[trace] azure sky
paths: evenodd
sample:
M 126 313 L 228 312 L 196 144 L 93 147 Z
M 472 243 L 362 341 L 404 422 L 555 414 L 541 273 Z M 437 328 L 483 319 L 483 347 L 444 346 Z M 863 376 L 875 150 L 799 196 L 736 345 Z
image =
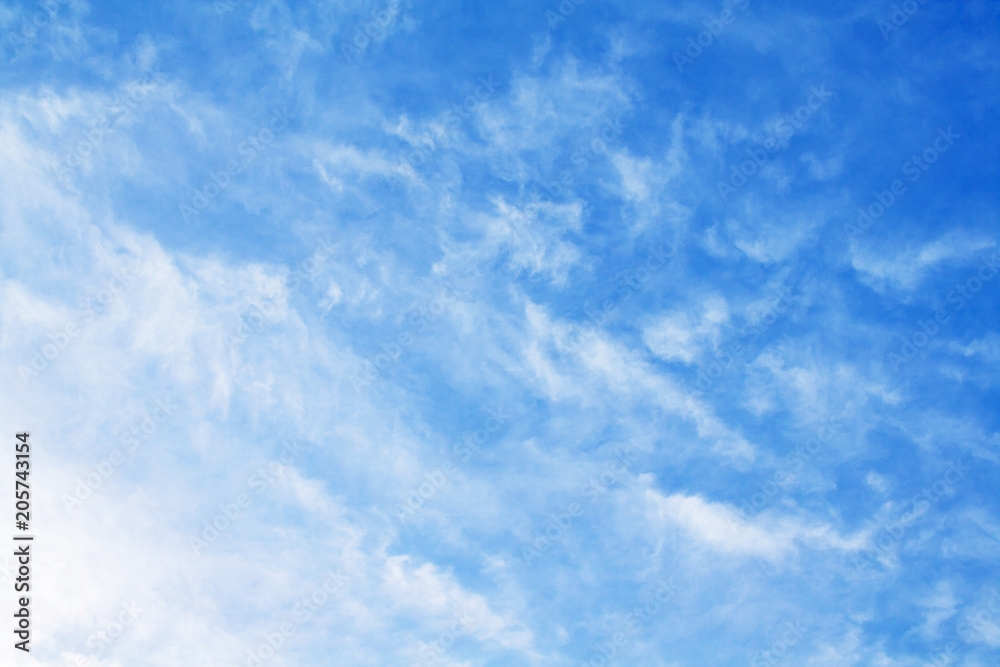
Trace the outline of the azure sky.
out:
M 986 0 L 865 0 L 861 2 L 554 0 L 423 2 L 416 0 L 211 0 L 164 2 L 12 1 L 0 3 L 0 467 L 4 524 L 0 554 L 1 665 L 61 667 L 505 666 L 992 666 L 1000 662 L 1000 240 L 997 119 L 1000 5 Z M 31 432 L 31 652 L 16 649 L 15 443 Z

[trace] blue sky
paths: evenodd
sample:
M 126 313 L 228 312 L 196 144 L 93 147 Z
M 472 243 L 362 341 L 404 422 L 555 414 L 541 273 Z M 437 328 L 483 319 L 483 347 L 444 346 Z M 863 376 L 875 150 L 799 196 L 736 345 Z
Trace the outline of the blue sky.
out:
M 59 666 L 512 665 L 677 667 L 691 665 L 996 665 L 1000 654 L 998 330 L 998 6 L 985 0 L 839 3 L 582 1 L 425 3 L 412 0 L 125 3 L 50 0 L 0 4 L 0 349 L 3 432 L 32 431 L 37 539 L 34 646 L 29 657 L 4 647 L 2 664 Z M 13 558 L 0 565 L 8 590 Z

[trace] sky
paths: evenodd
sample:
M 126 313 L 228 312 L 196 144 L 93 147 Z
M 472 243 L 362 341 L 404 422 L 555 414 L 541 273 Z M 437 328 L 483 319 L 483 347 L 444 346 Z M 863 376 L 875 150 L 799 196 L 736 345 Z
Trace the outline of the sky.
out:
M 5 485 L 13 481 L 15 433 L 31 432 L 31 652 L 0 647 L 0 664 L 22 667 L 541 666 L 991 666 L 1000 663 L 1000 316 L 997 117 L 1000 5 L 986 0 L 868 0 L 853 2 L 555 0 L 433 3 L 416 0 L 212 0 L 151 3 L 4 0 L 0 7 L 0 413 Z M 0 609 L 9 620 L 15 607 L 13 547 L 0 550 Z M 5 495 L 3 513 L 14 530 L 14 499 Z

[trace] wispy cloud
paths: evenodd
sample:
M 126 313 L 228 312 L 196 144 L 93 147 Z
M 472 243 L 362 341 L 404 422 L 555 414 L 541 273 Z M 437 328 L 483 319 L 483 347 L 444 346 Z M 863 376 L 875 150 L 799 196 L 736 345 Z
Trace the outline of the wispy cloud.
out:
M 1000 638 L 990 575 L 998 541 L 997 314 L 993 74 L 1000 48 L 989 3 L 806 4 L 577 2 L 437 6 L 401 1 L 240 2 L 135 6 L 45 0 L 0 7 L 0 370 L 0 424 L 6 434 L 32 431 L 32 527 L 41 546 L 32 564 L 32 650 L 25 664 L 229 665 L 349 665 L 792 664 L 992 664 Z M 20 565 L 0 556 L 0 579 L 9 585 Z

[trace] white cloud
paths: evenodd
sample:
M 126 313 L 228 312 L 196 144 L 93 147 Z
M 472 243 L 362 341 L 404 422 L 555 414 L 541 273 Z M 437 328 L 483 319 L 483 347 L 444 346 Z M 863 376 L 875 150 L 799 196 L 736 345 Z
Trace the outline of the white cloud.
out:
M 978 253 L 984 250 L 997 247 L 993 240 L 972 238 L 959 232 L 953 232 L 925 245 L 911 245 L 901 252 L 893 253 L 862 242 L 854 244 L 852 250 L 852 265 L 860 274 L 863 281 L 880 291 L 889 289 L 902 290 L 912 290 L 920 286 L 930 270 L 942 264 L 962 264 L 970 266 L 970 272 L 979 264 Z
M 645 491 L 645 500 L 661 526 L 674 526 L 696 543 L 713 551 L 725 554 L 763 558 L 772 561 L 779 561 L 796 553 L 800 545 L 816 549 L 846 552 L 858 550 L 864 544 L 862 534 L 847 538 L 838 535 L 831 526 L 823 524 L 807 524 L 797 520 L 761 515 L 751 521 L 744 521 L 735 507 L 705 500 L 701 496 L 676 493 L 666 496 L 648 487 Z M 652 479 L 646 478 L 644 483 L 649 484 Z
M 729 322 L 729 309 L 726 300 L 720 296 L 710 296 L 693 308 L 676 311 L 668 315 L 661 316 L 643 330 L 643 340 L 652 352 L 665 360 L 692 363 L 708 349 L 716 350 L 722 333 L 722 327 Z

